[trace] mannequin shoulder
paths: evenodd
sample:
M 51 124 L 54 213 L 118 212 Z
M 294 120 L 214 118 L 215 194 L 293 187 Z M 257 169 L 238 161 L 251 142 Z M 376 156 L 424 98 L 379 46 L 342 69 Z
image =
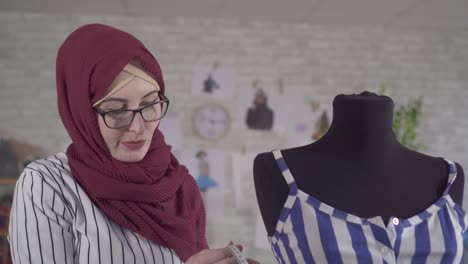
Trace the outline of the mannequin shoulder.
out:
M 262 153 L 257 155 L 254 160 L 254 180 L 257 200 L 259 207 L 267 232 L 270 236 L 274 234 L 276 224 L 285 201 L 286 201 L 288 194 L 288 186 L 282 175 L 282 174 L 277 164 L 274 156 L 272 152 L 265 153 Z
M 274 156 L 272 152 L 265 152 L 257 155 L 254 159 L 254 174 L 257 175 L 257 172 L 262 175 L 266 173 L 265 172 L 269 171 L 273 171 L 276 165 L 277 167 L 276 162 Z
M 253 168 L 254 176 L 254 182 L 257 190 L 262 189 L 270 190 L 275 189 L 281 188 L 283 184 L 288 188 L 281 171 L 272 152 L 268 152 L 264 153 L 261 153 L 256 156 L 254 160 Z

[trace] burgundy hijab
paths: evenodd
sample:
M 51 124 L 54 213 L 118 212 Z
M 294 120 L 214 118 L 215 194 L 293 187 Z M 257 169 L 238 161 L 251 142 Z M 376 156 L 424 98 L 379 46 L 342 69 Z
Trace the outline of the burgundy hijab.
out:
M 171 152 L 171 147 L 166 144 L 162 133 L 157 128 L 154 133 L 151 145 L 144 159 L 138 162 L 121 162 L 112 157 L 103 139 L 98 126 L 97 114 L 92 108 L 93 104 L 104 96 L 111 83 L 129 61 L 133 59 L 139 60 L 144 68 L 156 81 L 164 94 L 164 83 L 161 70 L 158 62 L 139 40 L 126 32 L 101 24 L 90 24 L 78 28 L 68 36 L 58 51 L 56 66 L 56 74 L 59 114 L 72 140 L 66 152 L 73 177 L 87 193 L 95 204 L 112 220 L 122 226 L 137 233 L 155 243 L 175 250 L 179 257 L 184 261 L 194 254 L 208 247 L 205 236 L 205 211 L 199 190 L 193 178 L 184 166 L 180 165 Z

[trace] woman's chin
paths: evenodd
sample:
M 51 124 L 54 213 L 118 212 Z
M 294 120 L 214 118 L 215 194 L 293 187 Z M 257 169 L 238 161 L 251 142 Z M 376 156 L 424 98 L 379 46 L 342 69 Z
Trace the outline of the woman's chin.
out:
M 146 154 L 146 150 L 136 150 L 128 151 L 130 150 L 126 150 L 124 151 L 119 151 L 118 153 L 114 153 L 112 156 L 116 159 L 123 162 L 136 162 L 140 161 L 144 158 Z

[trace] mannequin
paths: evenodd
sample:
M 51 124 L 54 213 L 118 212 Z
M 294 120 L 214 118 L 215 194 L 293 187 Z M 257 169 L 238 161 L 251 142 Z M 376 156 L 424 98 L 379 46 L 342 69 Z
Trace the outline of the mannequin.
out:
M 410 150 L 399 143 L 393 134 L 392 125 L 394 104 L 391 98 L 366 92 L 356 95 L 337 95 L 333 103 L 333 120 L 330 128 L 323 138 L 311 144 L 281 151 L 284 159 L 300 190 L 333 207 L 363 218 L 381 216 L 386 225 L 391 217 L 406 218 L 415 215 L 424 210 L 435 202 L 442 196 L 447 183 L 449 172 L 448 165 L 442 158 L 432 157 Z M 258 154 L 254 161 L 254 179 L 257 198 L 264 223 L 269 237 L 274 234 L 278 219 L 289 192 L 288 186 L 271 152 Z M 460 165 L 456 164 L 458 175 L 448 194 L 456 203 L 461 205 L 463 198 L 464 174 Z

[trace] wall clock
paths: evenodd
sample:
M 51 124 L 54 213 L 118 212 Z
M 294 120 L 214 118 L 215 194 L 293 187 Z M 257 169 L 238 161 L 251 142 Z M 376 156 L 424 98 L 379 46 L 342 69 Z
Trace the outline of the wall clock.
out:
M 201 106 L 196 109 L 193 114 L 192 118 L 193 128 L 196 133 L 201 137 L 208 140 L 217 140 L 225 136 L 230 128 L 231 118 L 227 109 L 220 105 L 212 103 L 208 103 Z

